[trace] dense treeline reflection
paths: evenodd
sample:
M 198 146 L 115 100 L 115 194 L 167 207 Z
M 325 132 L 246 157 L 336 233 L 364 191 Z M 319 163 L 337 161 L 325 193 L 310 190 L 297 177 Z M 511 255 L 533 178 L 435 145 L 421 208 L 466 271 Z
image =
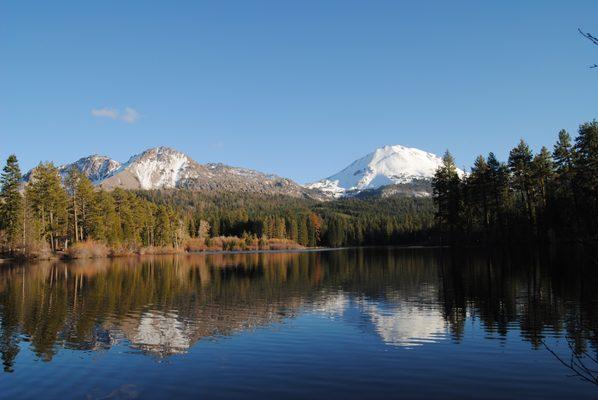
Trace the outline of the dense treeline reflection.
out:
M 22 342 L 30 342 L 29 348 L 41 359 L 50 361 L 60 349 L 101 350 L 123 341 L 139 351 L 159 356 L 183 352 L 203 338 L 225 335 L 281 321 L 304 312 L 342 314 L 348 303 L 360 309 L 362 326 L 371 327 L 387 344 L 413 343 L 419 339 L 424 343 L 447 333 L 456 341 L 461 340 L 467 319 L 479 318 L 488 335 L 503 337 L 511 330 L 517 331 L 537 349 L 546 335 L 570 336 L 579 350 L 598 349 L 598 279 L 586 263 L 587 255 L 568 251 L 536 251 L 525 254 L 461 255 L 426 249 L 362 249 L 330 252 L 263 254 L 240 254 L 101 260 L 72 263 L 41 263 L 23 266 L 2 266 L 0 273 L 0 350 L 5 371 L 13 370 Z M 566 263 L 570 268 L 557 268 Z
M 580 348 L 586 348 L 588 341 L 592 343 L 594 348 L 598 345 L 598 295 L 596 291 L 597 277 L 590 259 L 583 251 L 548 251 L 541 249 L 520 254 L 504 253 L 489 257 L 471 255 L 446 257 L 441 260 L 441 278 L 443 315 L 449 323 L 455 337 L 459 338 L 463 322 L 469 315 L 479 318 L 488 333 L 505 336 L 512 327 L 516 326 L 526 340 L 530 341 L 534 347 L 538 347 L 545 335 L 555 333 L 572 337 Z

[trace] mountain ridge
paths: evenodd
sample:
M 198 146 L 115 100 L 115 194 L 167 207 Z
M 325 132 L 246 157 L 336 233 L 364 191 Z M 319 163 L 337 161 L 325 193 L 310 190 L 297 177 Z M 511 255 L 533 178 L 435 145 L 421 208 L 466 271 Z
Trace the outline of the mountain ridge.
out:
M 73 166 L 75 167 L 92 181 L 92 183 L 97 184 L 109 176 L 121 167 L 121 163 L 104 155 L 95 154 L 84 157 L 82 157 L 72 163 L 62 164 L 57 167 L 60 174 L 65 177 Z M 33 168 L 23 175 L 23 181 L 27 182 L 30 178 L 32 171 L 36 168 Z
M 431 179 L 435 171 L 442 162 L 441 158 L 429 152 L 400 145 L 388 145 L 377 149 L 353 162 L 339 172 L 329 177 L 313 183 L 301 185 L 290 179 L 241 167 L 235 167 L 220 163 L 211 163 L 201 164 L 184 153 L 170 147 L 160 146 L 147 149 L 130 157 L 126 162 L 122 163 L 103 155 L 96 154 L 81 158 L 72 163 L 59 166 L 59 171 L 64 177 L 73 166 L 86 175 L 96 186 L 108 190 L 119 188 L 134 190 L 177 189 L 202 190 L 220 190 L 238 192 L 250 192 L 287 195 L 295 197 L 306 197 L 322 200 L 359 195 L 363 198 L 399 195 L 404 196 L 429 196 L 431 192 Z M 32 171 L 28 171 L 23 180 L 27 180 Z
M 133 190 L 179 189 L 245 192 L 310 198 L 324 200 L 322 193 L 316 190 L 306 188 L 290 179 L 245 168 L 231 166 L 220 163 L 201 164 L 179 151 L 164 145 L 147 149 L 130 157 L 124 164 L 105 156 L 95 155 L 83 157 L 72 163 L 62 165 L 58 167 L 60 173 L 64 178 L 73 166 L 87 176 L 97 186 L 106 190 L 118 188 Z M 29 181 L 32 170 L 24 175 L 24 182 Z

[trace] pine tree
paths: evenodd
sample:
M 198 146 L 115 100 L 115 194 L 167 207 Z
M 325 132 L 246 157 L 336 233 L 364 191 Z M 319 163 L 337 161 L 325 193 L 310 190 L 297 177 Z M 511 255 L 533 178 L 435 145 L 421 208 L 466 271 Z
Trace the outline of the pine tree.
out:
M 20 241 L 22 244 L 22 223 L 23 201 L 20 192 L 20 182 L 22 178 L 17 158 L 15 155 L 10 155 L 7 160 L 6 165 L 3 169 L 3 173 L 0 176 L 0 230 L 4 230 L 7 238 L 7 243 L 9 252 L 13 252 Z
M 451 241 L 455 241 L 455 237 L 459 224 L 461 205 L 460 180 L 454 160 L 449 151 L 446 151 L 442 159 L 442 164 L 437 170 L 432 180 L 433 194 L 434 201 L 437 206 L 436 220 L 442 232 L 447 232 Z
M 540 152 L 534 158 L 532 162 L 532 173 L 533 183 L 535 187 L 534 191 L 538 193 L 539 201 L 539 205 L 542 209 L 546 208 L 548 201 L 548 188 L 549 182 L 554 178 L 554 165 L 551 154 L 546 147 L 542 147 Z
M 92 238 L 91 233 L 93 229 L 94 219 L 96 218 L 98 211 L 98 205 L 96 200 L 95 189 L 92 183 L 86 175 L 82 174 L 79 177 L 76 188 L 77 195 L 77 204 L 79 212 L 79 235 L 78 233 L 79 240 L 85 240 L 89 238 Z
M 174 235 L 174 231 L 171 220 L 171 216 L 168 207 L 161 205 L 157 207 L 156 218 L 156 245 L 163 246 L 167 246 L 172 245 Z
M 579 196 L 581 204 L 580 210 L 583 215 L 583 221 L 585 221 L 587 232 L 593 237 L 598 231 L 598 121 L 594 121 L 588 123 L 582 124 L 579 129 L 579 134 L 575 141 L 573 157 L 574 179 L 574 185 L 580 191 Z
M 294 241 L 298 243 L 299 233 L 299 228 L 296 217 L 292 217 L 288 220 L 288 224 L 287 231 L 289 234 L 289 238 Z
M 569 134 L 566 130 L 560 130 L 558 136 L 558 140 L 554 147 L 553 154 L 554 163 L 557 171 L 560 174 L 569 173 L 573 166 L 573 156 L 571 138 Z
M 105 242 L 111 246 L 114 246 L 120 243 L 120 222 L 116 210 L 116 205 L 114 199 L 111 194 L 105 191 L 99 191 L 94 194 L 93 204 L 95 205 L 89 218 L 89 236 L 94 239 Z
M 276 220 L 276 237 L 281 238 L 286 238 L 286 223 L 283 217 L 277 217 Z
M 574 185 L 574 172 L 573 147 L 570 134 L 565 130 L 559 131 L 557 143 L 554 145 L 553 156 L 556 173 L 554 188 L 555 203 L 554 212 L 555 223 L 558 230 L 570 230 L 567 234 L 572 234 L 572 230 L 582 225 L 580 219 L 579 194 L 577 189 Z
M 70 219 L 72 222 L 71 231 L 74 243 L 79 241 L 79 218 L 80 214 L 79 207 L 79 202 L 78 187 L 79 181 L 83 175 L 75 166 L 71 166 L 65 179 L 65 188 L 70 198 L 69 205 L 69 211 Z
M 307 246 L 309 245 L 309 241 L 308 220 L 305 216 L 301 216 L 299 221 L 298 228 L 298 243 L 302 245 L 303 246 Z
M 503 163 L 499 162 L 494 153 L 490 152 L 487 158 L 490 192 L 489 196 L 490 202 L 489 211 L 490 209 L 490 220 L 493 225 L 498 225 L 498 229 L 500 236 L 504 238 L 507 234 L 506 227 L 507 223 L 505 214 L 509 204 L 509 174 L 507 166 Z
M 512 175 L 512 185 L 514 190 L 520 194 L 521 201 L 522 205 L 526 208 L 530 225 L 534 223 L 534 196 L 532 182 L 532 166 L 533 154 L 526 142 L 522 138 L 518 145 L 510 151 L 508 163 L 510 171 Z
M 490 202 L 489 195 L 489 185 L 490 187 L 489 176 L 490 168 L 484 157 L 480 154 L 476 159 L 472 168 L 471 173 L 467 179 L 468 192 L 468 196 L 470 200 L 470 208 L 473 214 L 473 218 L 485 228 L 483 229 L 488 229 L 490 222 L 489 206 Z

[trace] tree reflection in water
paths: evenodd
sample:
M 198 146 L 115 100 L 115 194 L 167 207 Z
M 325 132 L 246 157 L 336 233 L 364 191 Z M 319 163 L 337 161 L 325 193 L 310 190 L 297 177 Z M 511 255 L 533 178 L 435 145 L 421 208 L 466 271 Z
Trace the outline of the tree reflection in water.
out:
M 12 371 L 23 341 L 40 360 L 50 361 L 61 349 L 88 350 L 107 349 L 117 343 L 124 343 L 142 353 L 162 357 L 185 352 L 202 338 L 215 338 L 283 321 L 303 313 L 339 318 L 355 318 L 349 309 L 357 310 L 362 328 L 376 333 L 388 345 L 413 347 L 444 339 L 462 340 L 466 320 L 479 319 L 487 335 L 504 339 L 509 331 L 515 331 L 535 349 L 542 349 L 545 337 L 570 337 L 572 348 L 586 361 L 595 356 L 598 343 L 598 297 L 594 267 L 586 264 L 587 257 L 579 251 L 529 251 L 525 254 L 497 253 L 470 250 L 459 255 L 436 249 L 355 249 L 327 252 L 178 256 L 79 261 L 73 263 L 47 262 L 25 265 L 4 265 L 0 271 L 0 351 L 5 371 Z

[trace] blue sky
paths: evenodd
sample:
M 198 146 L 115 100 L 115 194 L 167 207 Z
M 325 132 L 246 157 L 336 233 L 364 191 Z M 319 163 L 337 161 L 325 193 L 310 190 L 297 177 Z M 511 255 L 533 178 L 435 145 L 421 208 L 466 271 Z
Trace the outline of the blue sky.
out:
M 19 0 L 0 4 L 0 158 L 16 152 L 25 170 L 46 159 L 61 164 L 92 153 L 105 154 L 122 161 L 150 146 L 165 145 L 179 149 L 201 162 L 217 161 L 276 173 L 305 183 L 333 174 L 355 159 L 385 144 L 401 144 L 439 153 L 450 148 L 460 166 L 468 166 L 477 154 L 493 151 L 503 158 L 522 136 L 537 150 L 543 144 L 552 146 L 559 128 L 575 131 L 579 123 L 598 117 L 598 69 L 587 68 L 598 61 L 598 48 L 577 34 L 578 27 L 598 35 L 598 2 L 594 1 L 325 1 L 170 1 L 34 2 Z

